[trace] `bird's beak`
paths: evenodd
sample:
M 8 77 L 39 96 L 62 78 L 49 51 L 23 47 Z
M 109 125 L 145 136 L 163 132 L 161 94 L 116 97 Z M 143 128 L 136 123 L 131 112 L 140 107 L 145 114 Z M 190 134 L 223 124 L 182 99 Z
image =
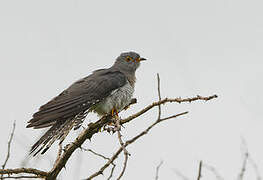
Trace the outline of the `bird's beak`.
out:
M 148 59 L 141 57 L 139 61 L 146 61 Z

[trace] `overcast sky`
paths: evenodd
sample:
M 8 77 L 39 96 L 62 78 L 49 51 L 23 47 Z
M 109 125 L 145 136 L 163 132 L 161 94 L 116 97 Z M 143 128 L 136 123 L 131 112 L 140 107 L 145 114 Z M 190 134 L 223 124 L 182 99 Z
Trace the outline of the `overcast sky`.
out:
M 127 117 L 157 99 L 157 88 L 156 73 L 159 72 L 161 77 L 161 89 L 163 97 L 190 97 L 198 94 L 204 96 L 218 94 L 220 98 L 205 103 L 199 102 L 188 104 L 167 104 L 163 110 L 163 117 L 184 111 L 191 111 L 188 115 L 159 124 L 151 132 L 128 148 L 131 156 L 123 179 L 154 179 L 156 167 L 162 159 L 164 163 L 159 174 L 159 180 L 178 179 L 173 169 L 178 170 L 190 179 L 196 179 L 199 160 L 215 167 L 225 179 L 236 179 L 241 168 L 242 160 L 240 147 L 242 137 L 246 140 L 249 150 L 263 175 L 262 115 L 263 97 L 262 72 L 263 62 L 263 21 L 262 0 L 206 0 L 164 1 L 137 0 L 129 1 L 119 0 L 115 1 L 53 0 L 40 1 L 36 0 L 1 0 L 0 5 L 0 76 L 1 88 L 0 99 L 1 119 L 0 160 L 3 161 L 13 121 L 16 120 L 16 128 L 10 160 L 7 167 L 19 167 L 27 155 L 30 147 L 44 131 L 39 130 L 25 129 L 26 123 L 37 109 L 75 81 L 90 74 L 94 69 L 110 67 L 120 52 L 134 50 L 149 60 L 143 63 L 137 73 L 135 96 L 139 102 L 126 112 L 120 113 L 121 117 Z M 67 169 L 62 171 L 59 179 L 83 179 L 99 168 L 105 161 L 80 150 L 68 162 Z M 106 133 L 98 133 L 91 142 L 86 142 L 84 146 L 109 156 L 118 148 L 117 135 L 112 136 Z M 156 119 L 158 111 L 154 110 L 126 125 L 122 132 L 126 140 L 144 129 Z M 57 145 L 54 145 L 48 153 L 28 161 L 27 166 L 42 169 L 50 169 L 50 164 L 56 155 Z M 245 178 L 249 180 L 256 178 L 253 169 L 249 165 Z M 212 173 L 204 169 L 202 180 L 216 179 Z M 96 115 L 88 115 L 86 123 L 97 120 Z M 78 132 L 74 132 L 67 138 L 67 142 L 71 142 Z M 115 173 L 115 178 L 121 170 L 119 166 Z M 117 163 L 122 164 L 122 155 Z M 96 179 L 102 179 L 106 177 L 101 176 Z

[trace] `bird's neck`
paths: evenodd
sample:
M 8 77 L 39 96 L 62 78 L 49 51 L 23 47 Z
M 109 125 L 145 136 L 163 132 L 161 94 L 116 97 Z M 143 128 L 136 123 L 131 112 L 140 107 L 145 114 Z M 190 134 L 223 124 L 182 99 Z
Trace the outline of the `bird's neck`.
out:
M 131 86 L 134 87 L 135 85 L 136 79 L 135 72 L 132 74 L 126 74 L 126 76 Z
M 131 70 L 127 68 L 128 69 L 123 69 L 123 67 L 121 68 L 116 67 L 112 66 L 112 68 L 111 66 L 112 70 L 115 70 L 119 71 L 124 74 L 127 78 L 127 79 L 131 85 L 133 87 L 134 87 L 136 80 L 135 71 L 131 71 Z

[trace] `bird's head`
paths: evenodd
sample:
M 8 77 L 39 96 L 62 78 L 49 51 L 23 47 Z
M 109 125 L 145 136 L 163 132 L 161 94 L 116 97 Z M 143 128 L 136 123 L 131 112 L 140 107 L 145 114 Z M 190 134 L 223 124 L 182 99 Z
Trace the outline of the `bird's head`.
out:
M 123 52 L 125 53 L 121 53 L 119 57 L 117 57 L 116 62 L 115 60 L 114 66 L 117 67 L 121 68 L 125 70 L 132 71 L 136 71 L 136 70 L 140 65 L 141 61 L 145 61 L 147 59 L 140 57 L 140 55 L 138 53 L 134 52 Z

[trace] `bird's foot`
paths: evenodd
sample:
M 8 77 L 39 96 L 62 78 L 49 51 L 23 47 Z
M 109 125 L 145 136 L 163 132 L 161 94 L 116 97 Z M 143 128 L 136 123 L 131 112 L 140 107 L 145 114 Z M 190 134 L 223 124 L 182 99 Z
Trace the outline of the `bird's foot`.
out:
M 115 108 L 114 107 L 111 111 L 112 118 L 113 116 L 115 119 L 115 120 L 119 118 L 118 110 Z

